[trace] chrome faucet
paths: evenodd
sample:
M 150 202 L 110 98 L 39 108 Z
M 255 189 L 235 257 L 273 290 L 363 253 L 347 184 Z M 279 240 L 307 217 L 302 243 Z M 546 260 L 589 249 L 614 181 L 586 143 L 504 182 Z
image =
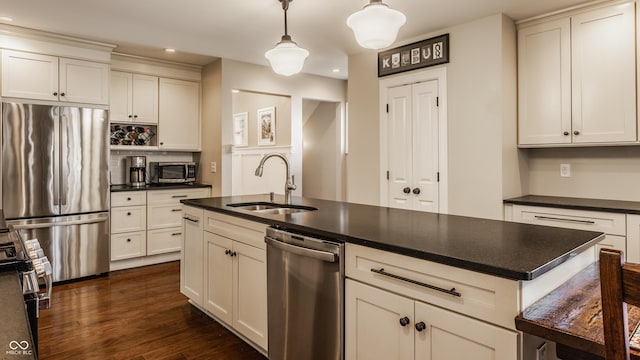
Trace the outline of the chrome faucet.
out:
M 277 157 L 281 158 L 284 162 L 286 167 L 286 172 L 285 193 L 285 204 L 291 204 L 291 191 L 295 190 L 296 186 L 294 183 L 294 177 L 292 174 L 290 177 L 290 166 L 289 162 L 286 157 L 282 154 L 278 153 L 270 153 L 265 155 L 264 155 L 255 171 L 255 176 L 262 177 L 264 164 L 269 158 L 273 157 Z

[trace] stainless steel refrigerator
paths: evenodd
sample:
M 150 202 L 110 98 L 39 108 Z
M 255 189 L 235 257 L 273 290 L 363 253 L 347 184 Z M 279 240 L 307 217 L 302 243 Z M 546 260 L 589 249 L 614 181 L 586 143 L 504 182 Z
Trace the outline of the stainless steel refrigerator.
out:
M 9 223 L 18 228 L 24 239 L 37 238 L 53 267 L 53 280 L 57 282 L 107 272 L 109 268 L 109 233 L 108 118 L 106 109 L 64 106 L 57 106 L 11 102 L 2 102 L 2 208 Z

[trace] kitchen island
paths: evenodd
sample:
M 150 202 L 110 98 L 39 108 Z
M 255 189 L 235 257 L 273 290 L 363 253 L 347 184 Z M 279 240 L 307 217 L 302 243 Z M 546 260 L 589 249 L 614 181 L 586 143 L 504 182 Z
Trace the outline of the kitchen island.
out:
M 347 359 L 358 358 L 379 351 L 393 351 L 384 355 L 395 358 L 394 348 L 414 354 L 432 353 L 432 359 L 466 357 L 505 359 L 529 359 L 522 351 L 523 336 L 515 327 L 514 318 L 527 307 L 595 261 L 594 245 L 604 237 L 600 232 L 580 231 L 459 216 L 410 211 L 356 204 L 295 197 L 292 204 L 318 209 L 290 214 L 271 214 L 231 205 L 242 203 L 270 202 L 268 195 L 253 195 L 184 200 L 186 221 L 183 261 L 190 276 L 201 273 L 201 278 L 184 279 L 189 288 L 185 293 L 205 312 L 214 313 L 218 308 L 208 288 L 217 275 L 209 268 L 217 253 L 216 246 L 228 237 L 227 252 L 236 254 L 235 245 L 250 245 L 257 251 L 256 262 L 264 261 L 264 228 L 273 226 L 290 231 L 345 243 L 345 289 L 345 353 Z M 454 288 L 459 297 L 448 295 L 422 286 L 393 279 L 379 274 L 382 268 L 406 278 L 448 289 Z M 397 318 L 406 318 L 417 325 L 415 335 L 411 326 L 398 325 Z M 372 328 L 394 344 L 374 340 Z M 401 310 L 384 307 L 403 303 Z M 365 304 L 376 304 L 364 313 Z M 276 197 L 275 203 L 283 203 L 282 197 Z M 435 342 L 433 336 L 445 336 Z M 201 269 L 193 265 L 201 261 Z

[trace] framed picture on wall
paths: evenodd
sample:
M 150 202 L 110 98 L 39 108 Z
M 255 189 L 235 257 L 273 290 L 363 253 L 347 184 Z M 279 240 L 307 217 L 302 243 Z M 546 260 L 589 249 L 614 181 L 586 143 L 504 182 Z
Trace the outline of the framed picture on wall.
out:
M 248 115 L 247 111 L 242 113 L 237 113 L 233 115 L 233 146 L 248 146 Z
M 275 118 L 275 107 L 270 107 L 257 110 L 258 145 L 276 145 L 275 135 L 276 137 Z

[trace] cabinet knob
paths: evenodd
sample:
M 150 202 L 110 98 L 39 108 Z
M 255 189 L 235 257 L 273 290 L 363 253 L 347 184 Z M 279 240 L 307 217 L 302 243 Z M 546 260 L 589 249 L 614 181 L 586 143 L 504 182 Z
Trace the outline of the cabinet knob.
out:
M 59 95 L 64 96 L 65 96 L 65 93 L 63 92 Z
M 135 115 L 132 117 L 137 118 L 138 118 L 138 115 Z
M 129 238 L 126 240 L 129 244 L 131 241 L 131 239 Z
M 573 132 L 573 135 L 579 135 L 580 133 L 580 132 L 576 130 L 576 131 Z
M 410 320 L 409 318 L 405 316 L 406 317 L 402 317 L 399 321 L 400 325 L 404 327 L 408 325 L 409 323 L 410 325 Z
M 58 95 L 58 92 L 53 92 L 53 95 L 56 96 Z
M 131 201 L 133 199 L 129 197 L 128 196 L 127 201 Z
M 422 321 L 415 324 L 415 329 L 419 332 L 421 332 L 426 329 L 426 324 Z
M 403 191 L 405 194 L 409 194 L 411 192 L 411 188 L 409 187 L 405 187 L 403 190 Z
M 565 136 L 569 136 L 570 133 L 567 131 L 566 131 L 562 134 Z
M 414 193 L 412 194 L 419 195 L 421 191 L 420 190 L 419 188 L 414 188 L 412 192 Z
M 132 118 L 132 115 L 128 115 L 128 118 Z
M 127 216 L 131 216 L 133 214 L 131 212 L 127 212 Z
M 230 253 L 231 251 L 227 249 L 225 249 L 225 253 L 224 251 L 225 255 L 230 255 Z
M 233 256 L 231 257 L 237 256 L 237 252 L 233 251 L 233 253 L 232 251 L 230 255 Z

